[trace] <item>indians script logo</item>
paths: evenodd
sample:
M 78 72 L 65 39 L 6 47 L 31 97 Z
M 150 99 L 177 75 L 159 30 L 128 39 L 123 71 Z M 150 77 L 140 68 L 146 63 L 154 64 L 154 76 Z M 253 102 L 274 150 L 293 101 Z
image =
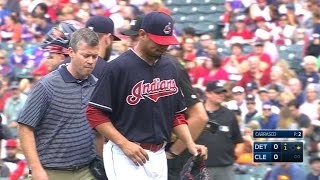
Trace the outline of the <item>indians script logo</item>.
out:
M 169 22 L 168 25 L 167 24 L 163 30 L 164 33 L 168 35 L 169 34 L 170 34 L 172 30 L 171 26 L 171 22 Z
M 160 78 L 156 78 L 150 83 L 144 83 L 144 80 L 140 81 L 134 85 L 134 86 L 131 91 L 131 95 L 127 96 L 126 100 L 129 105 L 135 105 L 139 103 L 142 99 L 148 98 L 154 102 L 157 102 L 159 98 L 176 94 L 178 92 L 178 88 L 174 79 L 164 80 L 160 81 Z

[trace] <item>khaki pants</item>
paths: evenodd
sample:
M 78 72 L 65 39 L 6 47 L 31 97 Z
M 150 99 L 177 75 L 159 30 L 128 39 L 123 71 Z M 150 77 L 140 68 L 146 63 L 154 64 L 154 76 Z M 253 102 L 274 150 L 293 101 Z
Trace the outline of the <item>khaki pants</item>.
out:
M 91 173 L 88 167 L 83 168 L 78 170 L 72 171 L 55 170 L 51 170 L 45 169 L 50 180 L 95 180 L 95 178 Z

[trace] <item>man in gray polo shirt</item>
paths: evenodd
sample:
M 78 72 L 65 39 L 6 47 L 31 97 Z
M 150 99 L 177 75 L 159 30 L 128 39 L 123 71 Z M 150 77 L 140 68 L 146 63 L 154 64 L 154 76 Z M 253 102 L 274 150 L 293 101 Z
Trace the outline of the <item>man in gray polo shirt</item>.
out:
M 94 134 L 88 123 L 86 116 L 86 109 L 91 94 L 95 87 L 97 79 L 91 73 L 95 66 L 98 57 L 99 47 L 99 39 L 97 34 L 89 29 L 85 28 L 76 31 L 72 35 L 68 49 L 71 60 L 70 64 L 66 65 L 62 65 L 56 70 L 52 72 L 43 78 L 35 85 L 28 98 L 25 106 L 18 121 L 21 144 L 29 166 L 32 170 L 32 179 L 46 179 L 55 180 L 66 179 L 70 180 L 87 179 L 94 179 L 88 167 L 89 163 L 93 160 L 96 154 L 95 151 Z

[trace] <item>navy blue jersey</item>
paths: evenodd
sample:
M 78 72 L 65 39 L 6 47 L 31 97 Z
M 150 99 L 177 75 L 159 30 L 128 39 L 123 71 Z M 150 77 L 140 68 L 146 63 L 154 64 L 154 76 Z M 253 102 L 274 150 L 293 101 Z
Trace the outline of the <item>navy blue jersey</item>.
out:
M 170 140 L 174 117 L 176 113 L 181 113 L 186 109 L 181 92 L 177 83 L 177 70 L 172 60 L 167 57 L 162 56 L 152 67 L 144 61 L 131 50 L 129 50 L 107 65 L 105 69 L 103 76 L 98 82 L 98 84 L 92 96 L 90 104 L 91 105 L 104 110 L 108 113 L 111 120 L 116 129 L 129 140 L 135 142 L 156 144 L 165 141 L 169 142 Z

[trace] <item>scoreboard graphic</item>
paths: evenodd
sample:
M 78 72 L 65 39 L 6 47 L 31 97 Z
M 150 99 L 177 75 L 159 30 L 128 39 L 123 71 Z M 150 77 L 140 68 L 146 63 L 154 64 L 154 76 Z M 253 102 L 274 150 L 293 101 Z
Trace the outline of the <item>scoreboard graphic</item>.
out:
M 254 138 L 273 138 L 274 141 L 270 142 L 271 141 L 254 141 L 253 146 L 253 161 L 261 163 L 262 162 L 303 162 L 303 143 L 296 140 L 304 137 L 301 130 L 294 131 L 290 130 L 291 131 L 285 130 L 287 131 L 281 130 L 257 130 L 252 133 L 254 133 Z M 294 138 L 296 141 L 276 141 L 276 138 Z

